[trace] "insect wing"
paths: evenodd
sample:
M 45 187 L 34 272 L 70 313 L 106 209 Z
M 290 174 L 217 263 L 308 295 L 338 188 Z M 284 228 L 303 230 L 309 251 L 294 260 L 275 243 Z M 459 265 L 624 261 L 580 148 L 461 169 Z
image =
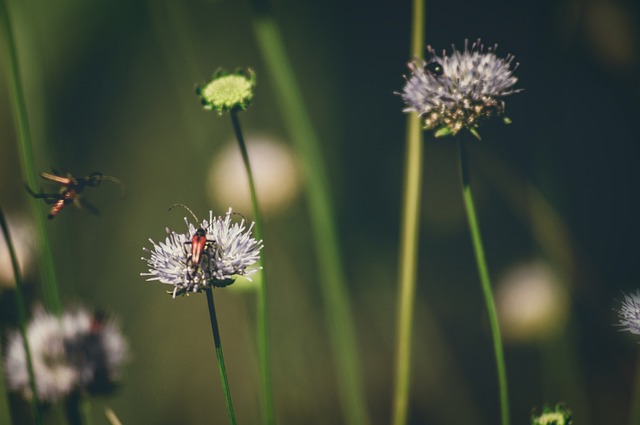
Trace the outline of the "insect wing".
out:
M 63 185 L 68 186 L 75 184 L 75 180 L 73 178 L 60 176 L 58 175 L 42 172 L 40 174 L 41 178 Z

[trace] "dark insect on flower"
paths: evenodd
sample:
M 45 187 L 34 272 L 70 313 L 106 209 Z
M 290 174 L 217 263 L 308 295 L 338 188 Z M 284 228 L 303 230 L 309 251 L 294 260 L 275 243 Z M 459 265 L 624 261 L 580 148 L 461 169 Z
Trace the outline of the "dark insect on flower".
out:
M 203 252 L 208 249 L 212 249 L 216 246 L 214 240 L 207 239 L 206 233 L 206 229 L 202 227 L 198 227 L 189 241 L 183 243 L 183 246 L 191 245 L 191 252 L 187 254 L 187 264 L 190 270 L 190 278 L 194 278 L 200 264 Z M 200 221 L 199 220 L 190 208 L 183 204 L 174 204 L 168 209 L 170 210 L 176 206 L 180 206 L 186 209 L 193 217 L 196 223 Z
M 99 210 L 80 197 L 86 187 L 97 187 L 104 180 L 109 180 L 118 184 L 122 187 L 122 182 L 118 179 L 114 177 L 105 175 L 99 172 L 95 172 L 83 177 L 75 177 L 68 173 L 64 177 L 54 170 L 53 174 L 49 173 L 41 172 L 40 175 L 43 179 L 60 185 L 58 193 L 46 193 L 41 190 L 40 193 L 35 193 L 27 184 L 26 189 L 29 194 L 35 198 L 42 199 L 47 203 L 53 205 L 47 217 L 52 220 L 67 205 L 73 203 L 80 208 L 84 208 L 97 215 Z
M 503 115 L 505 107 L 503 97 L 521 91 L 513 88 L 517 81 L 513 73 L 518 64 L 512 66 L 513 56 L 507 55 L 505 59 L 495 55 L 496 46 L 485 48 L 478 40 L 469 47 L 466 41 L 464 51 L 457 51 L 454 47 L 450 56 L 444 52 L 440 56 L 428 45 L 429 60 L 416 60 L 408 64 L 411 74 L 407 79 L 401 95 L 406 105 L 405 112 L 417 112 L 424 121 L 424 128 L 435 131 L 435 136 L 456 135 L 461 129 L 466 129 L 479 138 L 478 128 L 482 122 L 491 117 Z
M 436 61 L 432 61 L 434 62 L 431 62 L 426 65 L 426 69 L 433 75 L 437 77 L 437 76 L 441 76 L 444 75 L 444 69 L 440 63 Z

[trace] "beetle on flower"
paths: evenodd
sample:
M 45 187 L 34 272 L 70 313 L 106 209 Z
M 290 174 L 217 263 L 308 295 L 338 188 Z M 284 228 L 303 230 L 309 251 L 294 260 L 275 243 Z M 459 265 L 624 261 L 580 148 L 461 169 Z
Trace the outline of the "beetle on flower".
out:
M 147 277 L 148 281 L 158 281 L 175 286 L 171 292 L 173 297 L 191 292 L 200 292 L 209 286 L 224 287 L 234 283 L 238 276 L 246 277 L 260 270 L 256 265 L 260 258 L 260 251 L 263 245 L 261 240 L 257 240 L 251 236 L 254 222 L 247 227 L 244 218 L 237 222 L 232 221 L 233 213 L 231 207 L 224 216 L 214 216 L 210 210 L 209 219 L 196 226 L 184 218 L 188 229 L 187 233 L 178 233 L 167 229 L 167 236 L 164 242 L 155 242 L 150 239 L 153 249 L 142 248 L 149 253 L 149 258 L 142 258 L 149 266 L 148 272 L 140 274 Z M 199 228 L 206 232 L 206 239 L 214 242 L 204 248 L 200 256 L 198 264 L 193 264 L 190 260 L 190 252 L 185 247 Z

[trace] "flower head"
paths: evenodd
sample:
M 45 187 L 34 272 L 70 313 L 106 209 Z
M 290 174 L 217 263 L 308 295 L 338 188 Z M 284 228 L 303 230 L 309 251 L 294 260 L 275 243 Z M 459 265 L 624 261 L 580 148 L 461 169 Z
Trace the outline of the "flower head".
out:
M 407 106 L 405 112 L 417 112 L 424 120 L 424 129 L 435 130 L 436 137 L 457 133 L 465 128 L 479 138 L 477 129 L 482 122 L 490 117 L 503 115 L 505 107 L 502 98 L 522 90 L 513 88 L 518 79 L 511 74 L 518 64 L 512 68 L 513 56 L 508 54 L 505 59 L 495 56 L 496 46 L 485 49 L 478 39 L 469 49 L 467 41 L 463 52 L 457 51 L 454 46 L 450 56 L 443 51 L 442 57 L 437 56 L 432 47 L 428 45 L 428 51 L 431 57 L 428 61 L 418 60 L 408 64 L 411 74 L 406 83 L 401 95 Z
M 544 407 L 542 413 L 540 414 L 533 413 L 531 419 L 532 425 L 568 425 L 572 424 L 572 412 L 562 404 L 557 404 L 554 410 L 547 406 Z
M 234 110 L 246 110 L 252 100 L 253 94 L 253 89 L 255 85 L 255 74 L 250 68 L 245 71 L 239 70 L 233 73 L 229 73 L 223 69 L 218 69 L 213 73 L 212 80 L 203 87 L 198 87 L 196 92 L 201 98 L 201 102 L 205 109 L 210 110 L 215 110 L 221 114 L 224 112 Z
M 637 290 L 635 294 L 624 295 L 625 298 L 622 302 L 618 311 L 619 323 L 623 330 L 627 331 L 640 336 L 640 290 Z
M 148 273 L 141 273 L 142 276 L 148 276 L 148 281 L 155 280 L 175 286 L 171 292 L 174 297 L 189 292 L 199 292 L 209 286 L 224 287 L 233 283 L 237 276 L 248 276 L 258 271 L 260 267 L 252 267 L 259 261 L 262 242 L 251 237 L 252 223 L 247 227 L 243 217 L 239 222 L 231 220 L 234 214 L 230 208 L 224 216 L 216 216 L 210 211 L 209 220 L 203 220 L 198 229 L 186 219 L 188 233 L 178 233 L 167 229 L 167 236 L 164 242 L 157 243 L 150 239 L 154 249 L 143 248 L 149 254 L 149 258 L 141 258 L 148 263 Z M 200 230 L 204 231 L 206 241 L 196 264 L 194 259 L 192 250 L 196 233 Z
M 64 312 L 61 317 L 46 313 L 42 308 L 37 308 L 27 328 L 27 338 L 29 342 L 38 396 L 41 401 L 52 402 L 59 400 L 75 390 L 84 390 L 98 394 L 108 393 L 120 378 L 122 366 L 128 355 L 128 346 L 115 321 L 103 314 L 90 312 L 82 308 L 78 308 Z M 28 399 L 32 396 L 25 352 L 21 335 L 17 331 L 9 335 L 5 364 L 8 389 L 19 391 Z

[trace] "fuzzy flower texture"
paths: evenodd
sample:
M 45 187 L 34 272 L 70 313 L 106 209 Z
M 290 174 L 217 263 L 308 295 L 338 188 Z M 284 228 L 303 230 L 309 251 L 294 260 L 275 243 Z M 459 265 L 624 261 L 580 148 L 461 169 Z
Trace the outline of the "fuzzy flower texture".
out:
M 101 313 L 90 312 L 82 308 L 78 308 L 64 312 L 60 317 L 46 313 L 43 308 L 37 308 L 27 328 L 27 332 L 39 401 L 45 402 L 55 402 L 75 391 L 86 391 L 92 394 L 106 394 L 112 391 L 120 378 L 123 364 L 128 357 L 128 346 L 115 320 Z M 32 396 L 23 339 L 17 330 L 9 335 L 5 360 L 5 366 L 7 385 L 10 390 L 21 392 L 29 400 Z
M 532 425 L 570 425 L 573 423 L 572 416 L 572 412 L 561 403 L 552 408 L 545 406 L 540 414 L 532 413 L 531 422 Z
M 640 335 L 640 291 L 636 291 L 636 294 L 625 295 L 625 298 L 618 311 L 619 325 L 624 331 L 628 331 L 636 335 Z
M 518 79 L 512 74 L 518 64 L 512 67 L 513 55 L 508 55 L 503 59 L 495 55 L 496 46 L 485 49 L 479 40 L 469 47 L 467 41 L 463 52 L 457 51 L 454 46 L 451 55 L 447 56 L 445 50 L 440 58 L 430 45 L 427 49 L 430 56 L 428 60 L 417 60 L 408 64 L 411 74 L 407 79 L 401 95 L 406 105 L 405 112 L 417 112 L 424 121 L 424 129 L 435 130 L 436 137 L 456 134 L 464 128 L 479 138 L 477 129 L 482 122 L 490 117 L 503 115 L 505 108 L 503 97 L 522 90 L 513 88 Z
M 211 81 L 202 87 L 196 88 L 196 93 L 200 96 L 203 107 L 208 110 L 214 110 L 221 114 L 224 112 L 235 110 L 246 110 L 250 104 L 253 97 L 253 89 L 256 83 L 255 73 L 250 69 L 245 70 L 240 70 L 230 73 L 222 69 L 218 69 L 213 73 Z
M 191 292 L 200 292 L 209 286 L 224 287 L 233 283 L 238 276 L 248 276 L 258 271 L 260 267 L 253 267 L 259 260 L 263 243 L 250 236 L 254 223 L 247 226 L 243 218 L 238 221 L 232 220 L 235 214 L 230 208 L 224 216 L 216 216 L 210 211 L 209 220 L 204 220 L 197 228 L 185 218 L 187 233 L 178 233 L 167 229 L 167 236 L 164 242 L 155 242 L 149 239 L 153 246 L 151 250 L 143 248 L 149 254 L 149 258 L 141 258 L 148 263 L 149 271 L 141 274 L 149 281 L 159 281 L 173 286 L 173 290 L 169 291 L 174 297 Z M 200 230 L 204 231 L 206 239 L 198 264 L 194 264 L 193 253 L 194 235 Z

